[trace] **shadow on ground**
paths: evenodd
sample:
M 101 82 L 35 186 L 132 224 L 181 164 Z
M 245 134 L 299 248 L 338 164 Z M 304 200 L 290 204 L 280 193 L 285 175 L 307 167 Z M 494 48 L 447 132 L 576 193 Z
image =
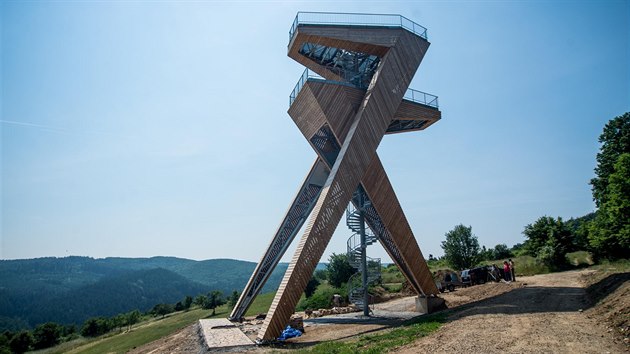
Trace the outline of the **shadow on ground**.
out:
M 610 275 L 586 288 L 578 287 L 548 287 L 526 286 L 518 288 L 497 296 L 470 303 L 447 310 L 449 315 L 458 318 L 475 315 L 492 314 L 527 314 L 557 312 L 574 312 L 591 308 L 599 301 L 622 285 L 626 281 L 630 280 L 630 273 L 619 273 Z

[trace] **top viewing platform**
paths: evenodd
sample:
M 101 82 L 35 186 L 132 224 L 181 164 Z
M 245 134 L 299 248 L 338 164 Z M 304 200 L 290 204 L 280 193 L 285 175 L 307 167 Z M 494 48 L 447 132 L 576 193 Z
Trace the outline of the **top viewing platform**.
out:
M 289 32 L 289 44 L 297 30 L 298 26 L 303 25 L 331 25 L 348 26 L 371 27 L 402 28 L 427 40 L 427 29 L 401 15 L 383 14 L 338 13 L 313 12 L 298 12 Z

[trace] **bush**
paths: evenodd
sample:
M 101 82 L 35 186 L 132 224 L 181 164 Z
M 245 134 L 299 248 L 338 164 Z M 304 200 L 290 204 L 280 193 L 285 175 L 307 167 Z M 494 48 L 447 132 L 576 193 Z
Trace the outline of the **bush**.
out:
M 85 337 L 94 337 L 99 336 L 108 332 L 114 327 L 109 319 L 102 317 L 98 317 L 96 318 L 91 318 L 86 321 L 83 325 L 81 329 L 81 335 Z
M 63 327 L 56 323 L 49 322 L 47 323 L 38 325 L 34 330 L 32 334 L 33 336 L 33 345 L 34 349 L 42 349 L 51 347 L 59 343 Z
M 393 264 L 383 269 L 381 275 L 382 283 L 402 283 L 406 279 L 395 264 Z
M 330 286 L 324 285 L 320 285 L 310 298 L 302 297 L 296 308 L 299 312 L 307 309 L 311 309 L 330 308 L 332 304 L 333 295 L 340 294 L 343 298 L 347 297 L 347 291 L 343 288 L 335 288 Z
M 591 253 L 586 251 L 576 251 L 578 252 L 567 253 L 566 256 L 568 263 L 574 266 L 589 266 L 594 264 L 594 262 L 593 257 Z
M 515 264 L 515 268 L 517 275 L 524 275 L 526 276 L 538 274 L 545 274 L 550 272 L 550 268 L 546 265 L 535 258 L 530 256 L 522 256 L 518 257 L 512 258 Z
M 348 256 L 345 254 L 338 254 L 333 253 L 330 257 L 327 266 L 327 277 L 329 284 L 335 287 L 340 287 L 345 285 L 349 279 L 356 271 L 350 264 L 348 260 Z
M 33 341 L 32 334 L 28 331 L 21 331 L 13 336 L 9 341 L 9 346 L 11 350 L 15 353 L 23 353 L 27 351 Z

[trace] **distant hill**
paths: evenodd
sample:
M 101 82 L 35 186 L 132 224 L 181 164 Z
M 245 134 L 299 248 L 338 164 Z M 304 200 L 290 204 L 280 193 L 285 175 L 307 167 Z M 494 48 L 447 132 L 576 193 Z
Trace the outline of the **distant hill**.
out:
M 0 260 L 0 330 L 21 328 L 49 321 L 65 324 L 80 324 L 88 318 L 98 316 L 110 316 L 135 309 L 146 311 L 158 303 L 175 303 L 187 295 L 193 296 L 213 290 L 222 290 L 226 296 L 234 290 L 241 291 L 248 280 L 256 264 L 252 262 L 224 259 L 197 261 L 172 257 L 132 258 L 113 258 L 95 259 L 87 257 L 66 257 L 62 258 L 45 258 L 21 260 Z M 287 267 L 287 263 L 281 263 L 271 276 L 262 292 L 267 292 L 276 290 Z

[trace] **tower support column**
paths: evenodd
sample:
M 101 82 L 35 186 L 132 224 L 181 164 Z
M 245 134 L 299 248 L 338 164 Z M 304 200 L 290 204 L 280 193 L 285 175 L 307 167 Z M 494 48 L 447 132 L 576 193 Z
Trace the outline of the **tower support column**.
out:
M 366 254 L 367 244 L 365 228 L 365 216 L 363 204 L 359 210 L 359 217 L 361 248 L 361 268 L 362 276 L 363 298 L 363 313 L 365 316 L 369 316 L 369 304 L 368 281 L 368 273 L 367 258 Z M 363 199 L 362 203 L 366 202 Z

